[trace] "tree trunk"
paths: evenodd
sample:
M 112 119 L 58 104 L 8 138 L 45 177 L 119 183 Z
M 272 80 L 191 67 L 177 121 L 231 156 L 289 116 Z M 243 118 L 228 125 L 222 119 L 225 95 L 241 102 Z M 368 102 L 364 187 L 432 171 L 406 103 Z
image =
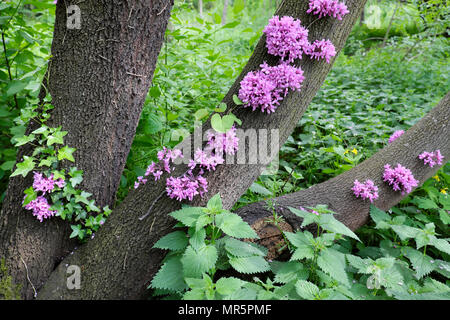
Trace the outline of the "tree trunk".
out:
M 221 24 L 224 25 L 226 24 L 227 16 L 228 4 L 228 0 L 224 0 L 224 5 L 223 9 L 222 14 Z
M 390 164 L 392 168 L 398 163 L 410 169 L 420 185 L 437 172 L 439 165 L 431 168 L 418 158 L 418 155 L 424 151 L 440 150 L 446 162 L 450 157 L 450 92 L 427 115 L 396 140 L 356 167 L 334 178 L 301 191 L 278 197 L 274 199 L 278 213 L 285 216 L 287 222 L 295 228 L 299 228 L 301 220 L 289 211 L 288 207 L 298 208 L 326 204 L 332 210 L 339 214 L 335 217 L 352 230 L 356 230 L 368 221 L 369 215 L 370 202 L 355 197 L 351 189 L 355 179 L 362 182 L 369 178 L 379 187 L 379 198 L 374 201 L 374 205 L 383 210 L 387 210 L 395 205 L 404 198 L 399 191 L 393 191 L 391 187 L 382 180 L 385 164 Z M 261 218 L 272 215 L 264 202 L 257 202 L 241 208 L 236 212 L 250 224 Z
M 165 196 L 165 176 L 156 183 L 149 183 L 131 192 L 111 215 L 106 223 L 96 234 L 95 238 L 67 257 L 55 270 L 38 295 L 42 299 L 130 299 L 142 297 L 146 292 L 146 288 L 156 272 L 164 255 L 161 250 L 152 249 L 153 244 L 172 229 L 174 222 L 167 214 L 180 208 L 180 203 Z M 269 115 L 236 106 L 233 102 L 232 96 L 238 92 L 242 78 L 250 71 L 258 69 L 262 62 L 274 63 L 278 60 L 267 54 L 264 35 L 258 43 L 250 60 L 223 100 L 238 118 L 242 120 L 242 129 L 254 129 L 279 130 L 279 147 L 283 144 L 295 127 L 309 104 L 319 89 L 331 68 L 332 64 L 307 58 L 300 61 L 306 79 L 300 92 L 290 93 L 282 102 L 275 113 Z M 342 21 L 331 18 L 317 20 L 316 16 L 307 14 L 308 1 L 284 0 L 275 14 L 280 16 L 289 15 L 300 19 L 303 26 L 309 26 L 309 40 L 322 39 L 331 39 L 338 53 L 342 48 L 366 1 L 351 0 L 346 2 L 350 12 Z M 193 201 L 190 205 L 202 205 L 213 195 L 220 192 L 225 208 L 230 208 L 260 174 L 261 164 L 245 164 L 243 165 L 221 165 L 213 172 L 207 175 L 209 192 L 203 199 Z M 78 265 L 81 269 L 81 290 L 68 290 L 66 286 L 66 273 L 68 265 Z M 178 165 L 172 175 L 180 175 L 186 171 L 187 165 Z M 240 148 L 245 148 L 248 154 L 249 147 L 240 140 Z M 208 120 L 203 127 L 202 133 L 209 129 Z M 277 152 L 272 152 L 269 158 L 273 159 Z
M 198 5 L 199 15 L 202 19 L 203 17 L 203 2 L 202 0 L 198 0 Z
M 65 144 L 78 149 L 75 153 L 76 166 L 84 171 L 84 180 L 80 188 L 91 193 L 99 207 L 114 204 L 115 195 L 151 81 L 162 42 L 173 1 L 88 1 L 84 2 L 64 0 L 58 2 L 52 49 L 52 58 L 47 69 L 46 84 L 53 98 L 54 107 L 49 125 L 60 126 L 69 133 L 65 138 Z M 0 217 L 0 257 L 6 257 L 8 267 L 16 283 L 23 286 L 23 298 L 30 298 L 36 289 L 42 285 L 57 263 L 73 249 L 75 243 L 69 240 L 70 229 L 68 223 L 56 218 L 41 223 L 21 206 L 24 190 L 31 185 L 31 174 L 24 179 L 19 176 L 10 180 Z M 78 3 L 81 14 L 81 29 L 66 28 L 66 6 Z M 26 147 L 19 149 L 17 161 L 30 152 Z

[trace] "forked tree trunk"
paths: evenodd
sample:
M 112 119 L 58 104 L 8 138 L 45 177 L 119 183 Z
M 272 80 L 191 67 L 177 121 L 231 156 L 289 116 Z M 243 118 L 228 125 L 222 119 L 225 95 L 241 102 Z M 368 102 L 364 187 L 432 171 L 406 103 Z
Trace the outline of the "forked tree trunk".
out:
M 99 207 L 114 204 L 115 195 L 153 74 L 174 0 L 144 1 L 131 0 L 127 1 L 76 1 L 60 0 L 57 6 L 52 52 L 53 56 L 48 66 L 46 82 L 55 106 L 52 113 L 50 126 L 60 126 L 69 133 L 65 138 L 66 144 L 77 149 L 75 153 L 76 166 L 84 171 L 84 179 L 81 188 L 91 193 Z M 4 201 L 0 217 L 0 257 L 6 257 L 8 269 L 17 285 L 21 283 L 23 298 L 33 297 L 34 288 L 38 289 L 44 282 L 57 263 L 73 249 L 74 242 L 69 241 L 70 225 L 57 217 L 41 223 L 21 206 L 24 190 L 32 184 L 30 174 L 24 179 L 20 176 L 11 178 Z M 67 14 L 66 7 L 77 3 L 81 14 L 81 29 L 71 29 L 66 27 Z M 23 155 L 30 153 L 29 147 L 19 149 L 17 161 L 21 161 Z
M 174 221 L 167 214 L 180 208 L 180 203 L 165 196 L 165 180 L 166 176 L 156 183 L 149 183 L 131 192 L 117 209 L 111 215 L 106 223 L 96 234 L 95 238 L 66 258 L 56 269 L 38 295 L 42 299 L 122 299 L 139 298 L 144 294 L 149 283 L 159 268 L 164 255 L 161 250 L 151 249 L 155 242 L 173 229 Z M 269 115 L 249 109 L 235 106 L 231 97 L 238 92 L 242 78 L 250 71 L 258 69 L 261 62 L 276 63 L 277 59 L 267 54 L 264 35 L 258 43 L 250 60 L 223 100 L 242 121 L 242 129 L 274 129 L 279 131 L 279 147 L 283 144 L 295 127 L 309 104 L 319 89 L 331 68 L 331 64 L 321 61 L 312 60 L 306 57 L 299 63 L 304 71 L 305 80 L 301 91 L 288 94 L 275 113 Z M 308 1 L 284 0 L 275 14 L 281 16 L 288 15 L 300 19 L 303 25 L 309 27 L 309 40 L 330 39 L 336 47 L 337 53 L 341 50 L 355 22 L 360 15 L 365 0 L 352 0 L 346 1 L 350 13 L 341 21 L 331 18 L 317 20 L 317 16 L 307 14 Z M 195 201 L 190 205 L 202 205 L 213 195 L 220 192 L 225 208 L 230 208 L 260 174 L 261 165 L 245 164 L 243 165 L 223 165 L 207 175 L 209 192 L 204 199 Z M 81 269 L 81 290 L 68 290 L 66 286 L 66 272 L 69 265 L 78 265 Z M 187 170 L 186 165 L 177 165 L 173 175 L 180 175 Z M 151 206 L 153 210 L 142 220 L 138 219 L 146 214 Z M 240 148 L 245 148 L 248 154 L 248 146 L 241 141 Z M 203 133 L 209 128 L 209 121 L 203 126 Z M 275 158 L 276 152 L 272 152 L 271 158 Z
M 444 163 L 450 159 L 450 92 L 427 115 L 396 140 L 356 167 L 325 182 L 313 186 L 309 188 L 273 199 L 276 204 L 277 212 L 284 216 L 287 222 L 295 228 L 299 228 L 301 220 L 289 211 L 288 207 L 298 208 L 325 204 L 332 210 L 338 213 L 337 218 L 352 230 L 356 230 L 368 221 L 369 215 L 370 202 L 355 197 L 351 189 L 356 179 L 362 182 L 370 178 L 379 187 L 379 198 L 372 204 L 383 210 L 387 210 L 397 204 L 403 197 L 400 192 L 393 190 L 382 178 L 385 164 L 390 164 L 392 168 L 398 163 L 410 169 L 420 185 L 426 180 L 435 174 L 440 167 L 436 165 L 432 169 L 417 157 L 424 151 L 432 152 L 439 149 L 444 157 Z M 265 202 L 257 202 L 241 208 L 236 212 L 251 224 L 261 218 L 271 216 L 272 212 L 267 210 Z

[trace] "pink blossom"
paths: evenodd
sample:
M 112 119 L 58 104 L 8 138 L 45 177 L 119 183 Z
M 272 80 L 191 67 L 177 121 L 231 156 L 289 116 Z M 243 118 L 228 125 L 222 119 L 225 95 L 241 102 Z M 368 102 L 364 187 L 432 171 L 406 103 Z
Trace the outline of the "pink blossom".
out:
M 413 188 L 418 186 L 419 181 L 415 179 L 411 171 L 400 164 L 397 164 L 397 167 L 393 170 L 388 163 L 384 166 L 385 170 L 383 176 L 383 180 L 392 186 L 393 190 L 397 191 L 401 191 L 402 195 L 406 194 L 412 191 L 412 187 Z
M 228 154 L 234 154 L 238 149 L 238 145 L 239 139 L 236 135 L 236 129 L 234 125 L 228 132 L 224 133 L 217 132 L 214 130 L 209 130 L 207 134 L 208 140 L 207 146 L 206 150 L 215 153 L 216 155 L 220 155 L 224 152 Z
M 330 42 L 332 41 L 323 39 L 324 40 L 317 40 L 312 44 L 311 45 L 308 50 L 307 53 L 312 58 L 314 58 L 318 60 L 323 58 L 328 62 L 326 63 L 330 63 L 330 58 L 335 56 L 336 55 L 335 46 Z
M 390 137 L 388 141 L 388 143 L 392 143 L 394 141 L 402 135 L 404 134 L 404 131 L 402 130 L 398 130 L 394 132 Z
M 431 167 L 432 167 L 437 164 L 440 165 L 442 165 L 444 157 L 441 155 L 440 150 L 437 150 L 433 152 L 427 152 L 425 151 L 417 157 L 419 157 L 419 159 L 423 160 L 425 165 L 427 164 Z
M 288 62 L 292 62 L 295 58 L 302 58 L 302 54 L 308 46 L 308 30 L 300 25 L 301 21 L 289 16 L 284 16 L 280 18 L 277 16 L 273 16 L 269 21 L 268 25 L 265 27 L 263 31 L 266 35 L 266 46 L 268 49 L 268 53 L 276 56 L 280 56 L 283 60 L 286 58 Z
M 42 196 L 38 196 L 37 198 L 31 201 L 26 205 L 25 204 L 25 209 L 30 210 L 32 210 L 32 214 L 42 223 L 44 218 L 45 219 L 49 218 L 53 216 L 58 212 L 56 211 L 50 210 L 50 206 L 46 198 Z
M 342 21 L 342 17 L 349 13 L 349 12 L 345 3 L 334 0 L 309 0 L 309 8 L 306 13 L 311 13 L 315 15 L 319 15 L 318 19 L 326 16 L 332 16 Z
M 378 188 L 374 183 L 372 180 L 368 179 L 363 183 L 361 183 L 357 180 L 354 181 L 354 186 L 352 189 L 353 192 L 356 197 L 360 197 L 364 199 L 369 199 L 371 203 L 378 198 Z

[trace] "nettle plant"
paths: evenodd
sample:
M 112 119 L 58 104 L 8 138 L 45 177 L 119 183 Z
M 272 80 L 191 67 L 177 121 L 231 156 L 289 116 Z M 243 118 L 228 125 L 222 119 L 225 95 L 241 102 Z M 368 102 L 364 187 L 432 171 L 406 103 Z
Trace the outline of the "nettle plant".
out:
M 62 219 L 72 222 L 72 229 L 71 238 L 76 237 L 82 241 L 94 236 L 94 234 L 105 221 L 111 211 L 107 205 L 102 210 L 95 205 L 95 200 L 90 198 L 92 194 L 76 188 L 83 180 L 83 171 L 67 164 L 75 161 L 73 153 L 77 150 L 64 144 L 64 138 L 68 132 L 62 131 L 62 127 L 50 127 L 45 124 L 50 116 L 49 111 L 54 107 L 50 104 L 51 99 L 48 94 L 41 106 L 33 105 L 23 110 L 18 120 L 25 123 L 32 119 L 41 125 L 28 135 L 23 134 L 13 138 L 16 147 L 28 144 L 34 148 L 31 155 L 23 157 L 23 161 L 16 164 L 16 168 L 11 177 L 20 175 L 25 178 L 29 173 L 33 173 L 33 184 L 24 191 L 23 207 L 28 210 L 41 222 L 54 216 L 58 216 Z

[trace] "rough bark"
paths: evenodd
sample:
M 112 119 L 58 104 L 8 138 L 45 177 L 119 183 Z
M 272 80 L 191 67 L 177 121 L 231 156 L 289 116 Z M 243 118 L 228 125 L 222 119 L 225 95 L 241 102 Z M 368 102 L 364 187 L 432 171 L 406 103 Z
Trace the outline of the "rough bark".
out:
M 159 182 L 147 184 L 131 192 L 117 209 L 112 214 L 95 238 L 66 258 L 55 270 L 38 295 L 39 299 L 131 299 L 141 297 L 159 267 L 164 254 L 159 250 L 151 249 L 156 241 L 173 229 L 174 221 L 167 214 L 180 208 L 180 203 L 164 195 L 166 175 Z M 279 147 L 283 144 L 296 125 L 323 82 L 332 65 L 325 62 L 305 58 L 297 62 L 302 67 L 306 79 L 300 92 L 290 93 L 282 102 L 275 113 L 269 115 L 236 106 L 233 102 L 232 96 L 238 92 L 242 78 L 250 71 L 258 69 L 261 62 L 275 63 L 279 61 L 268 54 L 265 45 L 265 35 L 258 43 L 250 60 L 223 100 L 227 105 L 243 122 L 241 129 L 277 129 L 279 133 Z M 289 15 L 300 19 L 303 25 L 309 28 L 309 40 L 322 39 L 331 39 L 338 53 L 342 48 L 366 1 L 351 0 L 346 2 L 350 12 L 342 21 L 331 18 L 316 20 L 317 16 L 307 14 L 308 1 L 284 0 L 276 12 L 278 16 Z M 225 208 L 230 208 L 260 174 L 261 165 L 247 164 L 243 165 L 221 165 L 213 173 L 204 176 L 208 179 L 209 192 L 203 199 L 194 201 L 191 205 L 202 205 L 213 195 L 220 192 Z M 68 265 L 77 265 L 81 267 L 81 290 L 67 290 L 66 285 L 66 273 Z M 186 165 L 178 165 L 173 175 L 181 174 L 187 170 Z M 202 133 L 209 129 L 209 120 L 203 127 Z M 138 219 L 147 213 L 151 206 L 150 214 L 143 220 Z M 239 148 L 249 148 L 241 142 Z M 275 158 L 276 153 L 272 153 L 270 157 Z
M 78 149 L 75 153 L 76 166 L 84 171 L 84 180 L 81 188 L 91 193 L 99 207 L 114 204 L 115 195 L 140 116 L 143 105 L 153 74 L 173 2 L 168 0 L 154 1 L 66 1 L 58 1 L 52 48 L 52 56 L 44 83 L 52 95 L 54 108 L 49 125 L 62 127 L 68 134 L 65 138 L 65 144 Z M 42 223 L 21 207 L 23 191 L 32 184 L 30 175 L 24 179 L 20 176 L 11 178 L 0 216 L 0 257 L 6 257 L 8 267 L 16 283 L 23 285 L 23 298 L 30 298 L 36 289 L 40 287 L 58 262 L 71 251 L 75 243 L 69 240 L 70 229 L 68 224 L 60 219 L 50 219 Z M 81 14 L 81 29 L 67 29 L 66 24 L 67 17 L 66 6 L 78 4 Z M 31 151 L 25 147 L 19 150 L 17 161 L 21 161 L 23 155 Z
M 444 164 L 450 157 L 450 92 L 428 114 L 396 140 L 356 167 L 334 178 L 306 189 L 272 199 L 276 202 L 277 211 L 286 218 L 287 222 L 295 228 L 299 228 L 301 220 L 289 211 L 288 207 L 296 208 L 326 204 L 332 210 L 338 213 L 337 218 L 353 231 L 368 222 L 370 202 L 355 197 L 351 189 L 356 178 L 361 182 L 371 178 L 379 189 L 379 198 L 373 204 L 384 211 L 396 205 L 403 197 L 400 192 L 393 191 L 391 187 L 382 180 L 385 164 L 390 164 L 392 168 L 398 163 L 410 169 L 420 185 L 436 173 L 440 166 L 430 167 L 417 157 L 421 152 L 440 150 L 444 158 Z M 245 220 L 251 224 L 261 218 L 272 215 L 264 202 L 257 202 L 241 208 L 236 212 Z

